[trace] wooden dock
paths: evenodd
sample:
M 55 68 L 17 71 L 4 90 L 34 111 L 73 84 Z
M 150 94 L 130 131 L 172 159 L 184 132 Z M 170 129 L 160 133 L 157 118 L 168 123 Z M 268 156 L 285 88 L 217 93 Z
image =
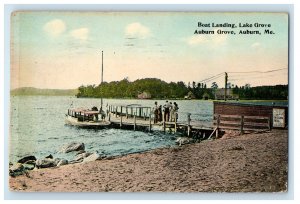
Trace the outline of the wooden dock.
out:
M 228 115 L 214 114 L 211 122 L 200 121 L 196 120 L 191 120 L 191 115 L 193 114 L 187 113 L 186 116 L 186 121 L 176 121 L 176 117 L 174 121 L 164 121 L 154 123 L 154 115 L 151 107 L 146 107 L 136 104 L 126 105 L 128 106 L 120 105 L 112 105 L 108 106 L 107 111 L 107 120 L 111 122 L 112 127 L 124 129 L 153 131 L 154 130 L 175 133 L 179 131 L 184 133 L 188 136 L 192 137 L 196 137 L 200 135 L 203 138 L 210 138 L 214 135 L 217 139 L 221 131 L 228 129 L 233 130 L 239 130 L 242 135 L 246 131 L 260 131 L 271 130 L 271 118 L 269 117 L 254 116 L 238 115 Z
M 107 115 L 106 120 L 110 121 L 112 127 L 117 128 L 135 130 L 157 131 L 161 131 L 171 133 L 175 133 L 179 132 L 184 133 L 188 136 L 193 136 L 196 134 L 203 136 L 203 135 L 208 137 L 214 130 L 212 122 L 210 123 L 192 120 L 191 119 L 191 114 L 189 113 L 186 114 L 186 121 L 177 121 L 176 117 L 173 121 L 161 121 L 154 124 L 154 115 L 151 107 L 147 107 L 141 106 L 134 104 L 126 106 L 122 105 L 116 106 L 118 105 L 112 105 L 108 106 L 107 111 Z

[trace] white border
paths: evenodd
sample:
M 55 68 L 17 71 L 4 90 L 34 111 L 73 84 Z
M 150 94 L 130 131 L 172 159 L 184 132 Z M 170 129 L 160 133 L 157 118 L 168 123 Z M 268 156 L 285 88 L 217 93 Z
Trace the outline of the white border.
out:
M 8 134 L 8 117 L 4 117 L 9 115 L 9 36 L 9 23 L 5 21 L 6 24 L 2 25 L 7 18 L 7 8 L 14 9 L 47 10 L 68 10 L 71 8 L 73 10 L 116 10 L 120 11 L 125 10 L 143 10 L 180 11 L 184 10 L 191 11 L 195 11 L 199 10 L 204 11 L 281 11 L 286 5 L 277 5 L 280 4 L 294 4 L 294 25 L 290 17 L 291 34 L 294 41 L 291 45 L 290 50 L 290 71 L 289 75 L 290 95 L 289 99 L 290 103 L 289 107 L 290 111 L 289 120 L 290 128 L 289 126 L 290 135 L 293 139 L 289 141 L 289 163 L 294 162 L 294 169 L 295 175 L 289 175 L 289 185 L 294 185 L 296 186 L 289 186 L 289 193 L 287 194 L 276 194 L 252 193 L 244 194 L 240 193 L 234 194 L 217 194 L 209 193 L 187 194 L 165 193 L 161 194 L 143 193 L 119 193 L 115 194 L 97 193 L 98 194 L 84 193 L 75 194 L 67 193 L 12 193 L 8 191 L 7 179 L 4 175 L 8 166 L 7 158 L 4 158 L 8 148 L 7 141 L 1 143 L 2 151 L 4 160 L 4 168 L 0 168 L 1 180 L 5 182 L 1 186 L 1 198 L 6 199 L 29 200 L 33 199 L 48 200 L 57 199 L 61 200 L 70 199 L 82 200 L 99 199 L 139 199 L 158 199 L 162 200 L 169 199 L 184 199 L 189 200 L 193 199 L 216 200 L 223 202 L 222 200 L 241 199 L 254 200 L 293 199 L 293 195 L 288 195 L 291 191 L 294 191 L 294 202 L 299 199 L 297 192 L 297 183 L 298 177 L 295 173 L 299 171 L 299 165 L 296 158 L 299 142 L 294 127 L 295 123 L 294 118 L 299 115 L 299 106 L 293 106 L 298 103 L 299 95 L 296 91 L 299 86 L 299 69 L 292 67 L 298 67 L 299 63 L 297 57 L 293 58 L 293 56 L 300 56 L 299 49 L 299 40 L 295 37 L 299 35 L 299 9 L 296 0 L 275 0 L 271 0 L 233 1 L 226 1 L 209 0 L 201 1 L 201 3 L 206 3 L 206 5 L 199 5 L 197 0 L 180 1 L 176 0 L 169 1 L 165 0 L 148 0 L 141 2 L 137 0 L 128 1 L 124 2 L 120 0 L 105 0 L 100 2 L 110 5 L 87 5 L 90 3 L 95 4 L 99 2 L 95 0 L 75 1 L 77 0 L 65 0 L 62 5 L 60 0 L 47 0 L 43 1 L 33 0 L 30 1 L 26 0 L 22 1 L 12 0 L 2 0 L 1 14 L 3 13 L 0 18 L 1 28 L 5 29 L 1 32 L 2 38 L 6 37 L 4 43 L 5 47 L 0 50 L 0 59 L 4 59 L 5 65 L 5 69 L 1 69 L 1 76 L 4 87 L 0 93 L 1 107 L 0 129 L 4 136 L 4 141 Z M 229 4 L 248 4 L 246 5 L 227 5 Z M 24 5 L 5 5 L 8 4 L 20 4 Z M 154 2 L 157 5 L 147 5 Z M 173 3 L 169 6 L 165 3 Z M 58 5 L 48 5 L 54 3 Z M 293 170 L 290 166 L 289 171 Z M 76 3 L 81 5 L 73 5 Z

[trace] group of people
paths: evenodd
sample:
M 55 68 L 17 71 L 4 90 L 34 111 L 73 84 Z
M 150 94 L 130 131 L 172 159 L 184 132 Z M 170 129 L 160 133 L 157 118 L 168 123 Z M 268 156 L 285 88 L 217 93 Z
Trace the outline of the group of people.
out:
M 178 110 L 179 108 L 177 103 L 175 101 L 174 103 L 166 101 L 166 103 L 162 106 L 157 104 L 159 103 L 155 102 L 155 106 L 153 107 L 154 117 L 154 123 L 160 122 L 164 120 L 166 122 L 174 122 L 176 118 L 176 122 L 178 119 Z

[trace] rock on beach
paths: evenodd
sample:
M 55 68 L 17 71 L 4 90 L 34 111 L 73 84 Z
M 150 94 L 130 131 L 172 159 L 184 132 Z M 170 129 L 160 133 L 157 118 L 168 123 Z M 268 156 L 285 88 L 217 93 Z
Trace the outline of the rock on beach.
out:
M 27 162 L 28 161 L 36 161 L 37 160 L 35 156 L 29 155 L 31 156 L 26 156 L 21 159 L 18 160 L 17 163 L 22 163 L 22 164 Z
M 53 167 L 57 165 L 57 161 L 56 161 L 53 159 L 47 158 L 43 158 L 45 159 L 38 159 L 36 162 L 36 167 L 39 168 L 46 168 Z
M 66 153 L 74 151 L 78 151 L 86 149 L 85 148 L 85 147 L 84 143 L 81 143 L 73 142 L 71 143 L 66 145 L 61 148 L 60 152 Z

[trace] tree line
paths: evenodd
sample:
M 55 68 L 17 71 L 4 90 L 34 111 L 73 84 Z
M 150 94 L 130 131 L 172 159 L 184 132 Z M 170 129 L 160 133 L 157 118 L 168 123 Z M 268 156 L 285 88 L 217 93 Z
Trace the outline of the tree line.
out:
M 210 87 L 204 83 L 199 83 L 193 82 L 186 85 L 183 81 L 176 82 L 172 82 L 168 83 L 162 80 L 155 78 L 151 78 L 139 79 L 132 82 L 129 81 L 128 78 L 124 78 L 124 79 L 120 81 L 104 82 L 98 86 L 94 85 L 81 86 L 78 88 L 78 92 L 77 97 L 112 98 L 137 98 L 138 94 L 145 92 L 150 94 L 152 99 L 182 99 L 186 96 L 190 95 L 194 96 L 192 98 L 200 99 L 204 98 L 215 99 L 215 92 L 218 88 L 217 82 L 213 82 Z M 232 93 L 238 95 L 240 99 L 287 99 L 288 93 L 288 85 L 264 86 L 256 87 L 252 87 L 248 84 L 240 87 L 237 86 L 228 88 L 232 89 Z

